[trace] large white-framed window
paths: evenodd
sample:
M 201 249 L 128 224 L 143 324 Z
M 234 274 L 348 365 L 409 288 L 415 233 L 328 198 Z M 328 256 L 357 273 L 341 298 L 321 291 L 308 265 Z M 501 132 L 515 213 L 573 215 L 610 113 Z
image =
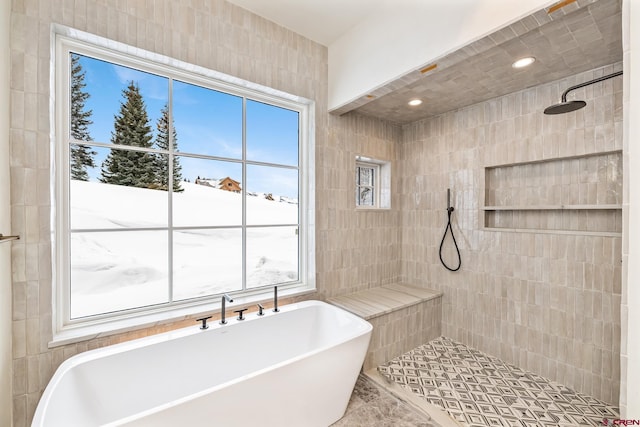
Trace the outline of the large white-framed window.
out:
M 55 261 L 54 344 L 217 309 L 221 293 L 231 293 L 236 301 L 247 303 L 267 298 L 276 284 L 282 296 L 315 290 L 314 240 L 313 101 L 298 97 L 88 34 L 59 28 L 55 30 L 55 132 L 54 257 Z

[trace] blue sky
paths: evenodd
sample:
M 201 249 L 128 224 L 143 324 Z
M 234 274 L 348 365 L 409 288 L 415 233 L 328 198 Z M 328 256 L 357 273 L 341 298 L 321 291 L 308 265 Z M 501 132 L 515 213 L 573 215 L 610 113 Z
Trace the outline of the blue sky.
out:
M 173 105 L 174 125 L 177 132 L 178 152 L 237 159 L 242 158 L 242 98 L 180 81 L 173 81 Z M 109 143 L 113 129 L 114 116 L 118 113 L 123 98 L 122 92 L 131 80 L 137 84 L 146 104 L 151 126 L 155 133 L 157 121 L 169 99 L 170 79 L 80 55 L 80 62 L 85 72 L 85 91 L 90 95 L 84 107 L 92 111 L 90 133 L 94 141 Z M 298 113 L 293 111 L 247 99 L 246 118 L 246 151 L 248 160 L 296 166 L 298 162 Z M 258 166 L 248 166 L 247 171 L 247 183 L 243 187 L 250 191 L 279 194 L 290 197 L 298 197 L 297 171 L 281 168 Z M 196 177 L 221 178 L 229 176 L 238 181 L 242 181 L 241 166 L 236 162 L 180 157 L 183 177 L 193 181 Z M 97 169 L 90 172 L 91 179 L 97 179 L 101 164 L 109 150 L 98 148 Z

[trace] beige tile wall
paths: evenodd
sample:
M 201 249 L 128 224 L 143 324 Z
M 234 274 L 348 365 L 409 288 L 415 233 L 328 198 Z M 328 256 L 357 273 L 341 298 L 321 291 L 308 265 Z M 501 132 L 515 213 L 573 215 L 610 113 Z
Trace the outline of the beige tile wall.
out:
M 379 120 L 351 115 L 343 118 L 327 116 L 327 49 L 277 25 L 221 0 L 117 0 L 13 0 L 11 20 L 11 212 L 13 232 L 23 238 L 12 245 L 14 427 L 28 426 L 43 389 L 57 366 L 68 357 L 86 350 L 190 324 L 186 322 L 50 349 L 46 346 L 51 338 L 51 303 L 52 281 L 50 219 L 49 87 L 50 69 L 51 23 L 57 23 L 315 100 L 316 112 L 317 262 L 317 298 L 348 292 L 351 286 L 360 289 L 397 280 L 400 268 L 398 197 L 394 200 L 394 209 L 386 212 L 354 212 L 350 185 L 353 175 L 353 163 L 356 153 L 394 162 L 401 129 Z
M 364 362 L 363 369 L 365 371 L 375 368 L 390 360 L 427 342 L 442 335 L 442 297 L 437 297 L 426 301 L 370 319 L 373 329 L 370 345 Z
M 316 193 L 318 204 L 316 220 L 318 231 L 317 252 L 318 282 L 325 285 L 320 289 L 327 298 L 399 281 L 400 272 L 399 181 L 393 177 L 400 172 L 396 168 L 396 155 L 402 130 L 381 120 L 348 113 L 342 117 L 329 116 L 329 134 L 327 147 L 319 147 L 316 162 L 317 181 L 327 183 Z M 392 190 L 391 209 L 380 211 L 355 211 L 355 196 L 354 179 L 356 154 L 391 162 Z
M 544 116 L 541 110 L 557 101 L 563 90 L 570 86 L 621 69 L 620 63 L 553 83 L 526 90 L 404 126 L 399 161 L 402 220 L 402 280 L 443 291 L 443 334 L 525 368 L 611 403 L 618 403 L 620 364 L 621 238 L 572 234 L 519 233 L 483 230 L 481 207 L 484 196 L 485 167 L 622 149 L 622 80 L 617 78 L 578 90 L 570 96 L 588 101 L 587 108 L 576 112 L 557 116 Z M 462 253 L 462 270 L 453 274 L 440 265 L 438 249 L 446 223 L 446 188 L 452 188 L 454 205 L 453 226 Z M 445 259 L 454 264 L 454 254 L 449 239 L 445 244 Z M 612 200 L 621 200 L 617 193 Z

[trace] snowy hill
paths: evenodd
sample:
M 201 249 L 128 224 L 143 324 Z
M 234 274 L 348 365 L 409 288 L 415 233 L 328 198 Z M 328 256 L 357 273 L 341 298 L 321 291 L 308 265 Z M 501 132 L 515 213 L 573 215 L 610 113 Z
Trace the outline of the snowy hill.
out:
M 172 203 L 173 226 L 179 228 L 170 235 L 167 230 L 169 197 L 167 192 L 91 182 L 71 181 L 71 227 L 73 231 L 71 241 L 71 270 L 72 318 L 140 306 L 167 302 L 169 293 L 169 241 L 173 240 L 173 294 L 175 300 L 215 294 L 240 289 L 242 281 L 242 233 L 240 228 L 242 215 L 242 194 L 231 192 L 187 182 L 181 182 L 184 192 L 173 194 Z M 296 226 L 283 227 L 252 227 L 247 229 L 247 288 L 298 280 L 298 238 Z M 247 225 L 268 225 L 296 224 L 298 220 L 298 205 L 291 199 L 266 200 L 260 197 L 246 197 Z

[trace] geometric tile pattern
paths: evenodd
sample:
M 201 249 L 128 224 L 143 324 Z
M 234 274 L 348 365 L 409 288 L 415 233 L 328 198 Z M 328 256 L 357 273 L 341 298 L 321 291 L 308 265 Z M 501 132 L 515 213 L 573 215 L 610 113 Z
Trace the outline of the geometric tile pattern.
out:
M 453 419 L 468 427 L 538 427 L 599 426 L 606 425 L 606 420 L 619 419 L 618 408 L 535 374 L 506 363 L 499 359 L 445 337 L 440 337 L 394 359 L 378 368 L 383 375 L 424 398 L 432 404 L 446 411 Z

